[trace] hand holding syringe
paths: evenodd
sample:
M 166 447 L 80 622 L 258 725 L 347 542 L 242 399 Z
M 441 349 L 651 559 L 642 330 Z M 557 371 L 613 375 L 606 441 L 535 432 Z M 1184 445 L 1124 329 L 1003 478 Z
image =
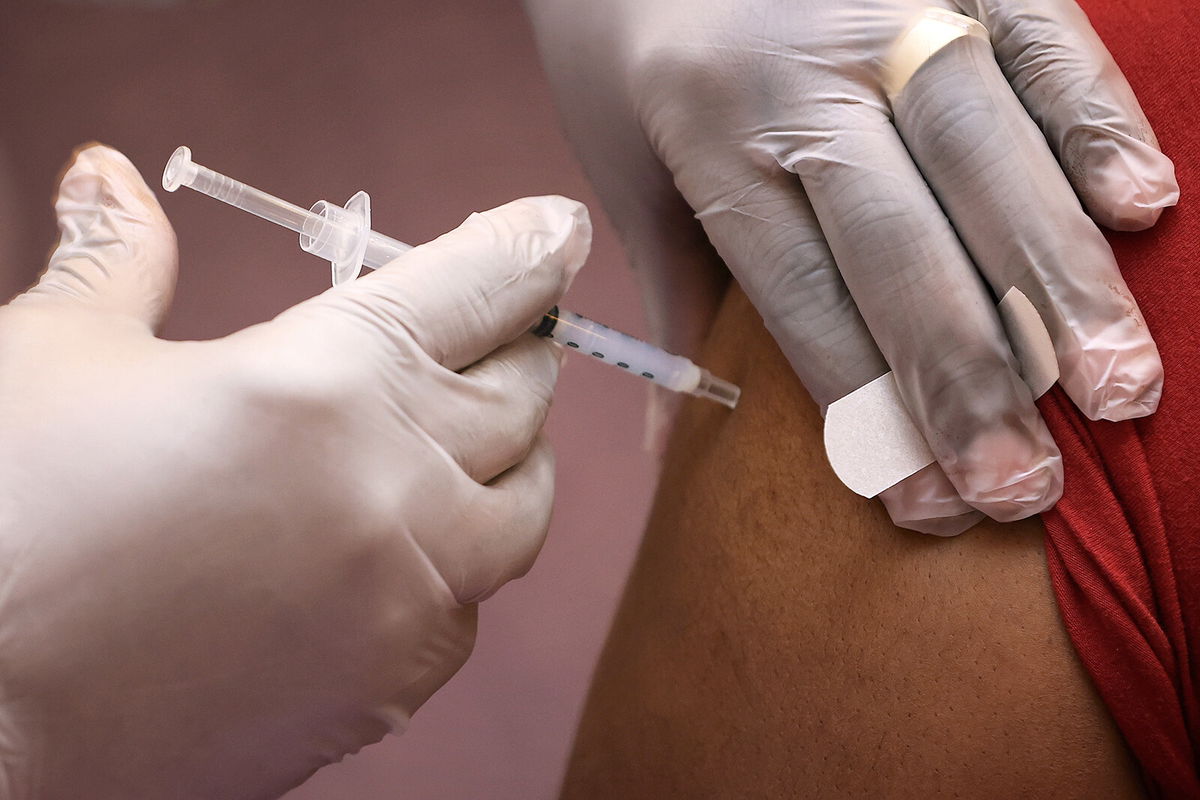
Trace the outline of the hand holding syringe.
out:
M 162 185 L 170 193 L 184 185 L 300 234 L 300 248 L 331 262 L 334 285 L 357 277 L 363 266 L 376 270 L 413 247 L 371 230 L 370 199 L 365 192 L 357 192 L 344 207 L 322 200 L 308 211 L 193 162 L 189 148 L 180 146 L 173 154 L 164 169 Z M 567 347 L 642 377 L 668 389 L 714 400 L 731 408 L 737 404 L 740 388 L 715 376 L 682 356 L 674 355 L 577 314 L 556 307 L 547 312 L 532 332 L 561 342 Z

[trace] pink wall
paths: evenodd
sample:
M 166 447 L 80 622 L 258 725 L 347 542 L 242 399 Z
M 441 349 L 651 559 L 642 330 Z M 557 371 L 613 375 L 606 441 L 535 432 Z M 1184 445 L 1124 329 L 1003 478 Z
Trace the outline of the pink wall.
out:
M 598 208 L 561 135 L 526 25 L 515 0 L 408 0 L 185 2 L 165 10 L 110 10 L 97 4 L 22 3 L 9 0 L 0 7 L 0 292 L 7 297 L 31 281 L 55 236 L 50 204 L 55 176 L 74 145 L 95 138 L 125 151 L 154 184 L 171 149 L 186 142 L 199 160 L 304 205 L 324 197 L 341 202 L 359 188 L 372 193 L 377 228 L 408 241 L 423 241 L 455 225 L 469 213 L 523 195 L 561 192 Z M 642 528 L 654 480 L 653 465 L 640 448 L 644 386 L 638 381 L 576 358 L 565 368 L 550 425 L 560 461 L 558 503 L 549 541 L 534 571 L 482 607 L 479 642 L 470 663 L 416 717 L 409 731 L 324 771 L 290 795 L 291 800 L 413 798 L 542 798 L 554 796 L 589 677 Z M 327 286 L 328 268 L 298 250 L 293 236 L 189 193 L 162 199 L 179 233 L 182 275 L 167 338 L 212 338 L 263 319 Z M 634 333 L 644 332 L 635 289 L 611 229 L 599 218 L 594 256 L 569 295 L 571 308 Z

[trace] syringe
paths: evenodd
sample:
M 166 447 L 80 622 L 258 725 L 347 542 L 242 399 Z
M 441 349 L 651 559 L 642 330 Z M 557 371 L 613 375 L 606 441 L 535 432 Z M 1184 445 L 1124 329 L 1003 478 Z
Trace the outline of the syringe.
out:
M 358 192 L 343 206 L 322 200 L 306 210 L 195 163 L 187 146 L 181 146 L 172 154 L 163 172 L 162 185 L 170 193 L 183 185 L 300 234 L 300 248 L 331 262 L 334 285 L 357 278 L 363 266 L 376 270 L 413 247 L 371 230 L 370 197 L 364 192 Z M 567 348 L 639 376 L 671 390 L 713 400 L 734 409 L 740 396 L 740 388 L 715 376 L 682 356 L 674 355 L 638 339 L 556 306 L 544 315 L 531 332 L 559 341 Z

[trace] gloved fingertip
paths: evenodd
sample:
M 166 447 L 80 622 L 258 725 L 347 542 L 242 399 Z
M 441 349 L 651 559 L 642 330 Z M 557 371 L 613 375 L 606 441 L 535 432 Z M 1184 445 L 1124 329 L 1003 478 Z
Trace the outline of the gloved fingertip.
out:
M 511 204 L 520 214 L 529 213 L 536 216 L 525 222 L 531 230 L 538 231 L 540 240 L 536 246 L 560 257 L 565 278 L 564 291 L 570 284 L 587 259 L 590 250 L 593 230 L 588 209 L 581 203 L 558 195 L 524 198 Z M 530 261 L 539 261 L 538 255 L 530 253 Z
M 1126 136 L 1116 139 L 1088 134 L 1087 144 L 1074 144 L 1075 162 L 1069 169 L 1077 178 L 1083 198 L 1093 218 L 1109 229 L 1117 231 L 1137 231 L 1149 228 L 1156 224 L 1164 209 L 1176 205 L 1180 195 L 1173 162 L 1154 147 Z
M 117 149 L 97 141 L 93 141 L 82 144 L 75 148 L 72 158 L 72 162 L 77 162 L 81 160 L 99 160 L 124 166 L 129 169 L 135 169 L 127 157 Z
M 1096 418 L 1108 421 L 1121 421 L 1149 416 L 1157 410 L 1161 397 L 1161 384 L 1150 387 L 1137 397 L 1110 404 L 1104 407 Z
M 135 166 L 119 151 L 97 142 L 78 147 L 60 179 L 56 208 L 60 214 L 78 210 L 79 206 L 121 208 L 139 211 L 149 207 L 157 208 L 157 203 Z
M 925 519 L 910 519 L 903 517 L 892 516 L 892 521 L 896 526 L 919 533 L 944 538 L 950 538 L 960 535 L 987 518 L 981 511 L 972 510 L 956 516 Z
M 1174 178 L 1172 164 L 1169 176 L 1148 179 L 1144 176 L 1135 176 L 1127 174 L 1103 174 L 1097 177 L 1096 195 L 1099 199 L 1090 203 L 1090 210 L 1097 221 L 1111 230 L 1127 232 L 1141 231 L 1153 227 L 1158 221 L 1165 209 L 1178 204 L 1179 190 Z
M 964 501 L 993 519 L 1003 522 L 1019 520 L 1043 512 L 1054 506 L 1061 497 L 1063 486 L 1063 469 L 1061 456 L 1048 431 L 1038 420 L 1041 430 L 1027 431 L 1003 428 L 984 432 L 974 438 L 950 474 Z
M 553 199 L 559 203 L 570 220 L 571 231 L 565 253 L 566 271 L 571 281 L 585 263 L 590 252 L 593 235 L 593 227 L 587 207 L 580 202 L 559 196 L 554 196 Z
M 118 151 L 104 145 L 92 144 L 79 148 L 61 178 L 54 206 L 61 237 L 38 284 L 26 294 L 31 298 L 68 295 L 79 301 L 124 313 L 155 327 L 162 321 L 173 294 L 177 264 L 176 237 L 160 206 L 132 163 Z
M 1161 360 L 1156 345 L 1142 323 L 1135 331 L 1105 331 L 1106 335 L 1084 343 L 1075 364 L 1063 371 L 1061 382 L 1075 403 L 1089 419 L 1117 421 L 1147 416 L 1156 410 L 1161 397 L 1164 374 Z
M 899 527 L 931 535 L 946 537 L 956 536 L 983 520 L 984 514 L 965 504 L 938 464 L 931 464 L 898 484 L 882 492 L 879 496 L 894 524 Z

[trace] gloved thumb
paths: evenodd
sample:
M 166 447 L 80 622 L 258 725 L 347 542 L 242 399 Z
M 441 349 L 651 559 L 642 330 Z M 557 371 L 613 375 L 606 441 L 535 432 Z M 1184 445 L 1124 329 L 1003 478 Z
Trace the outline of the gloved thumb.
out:
M 155 197 L 131 162 L 120 152 L 94 143 L 79 150 L 63 175 L 55 203 L 60 239 L 38 284 L 26 293 L 28 298 L 50 298 L 129 316 L 154 329 L 160 324 L 169 307 L 175 285 L 178 259 L 175 235 Z

